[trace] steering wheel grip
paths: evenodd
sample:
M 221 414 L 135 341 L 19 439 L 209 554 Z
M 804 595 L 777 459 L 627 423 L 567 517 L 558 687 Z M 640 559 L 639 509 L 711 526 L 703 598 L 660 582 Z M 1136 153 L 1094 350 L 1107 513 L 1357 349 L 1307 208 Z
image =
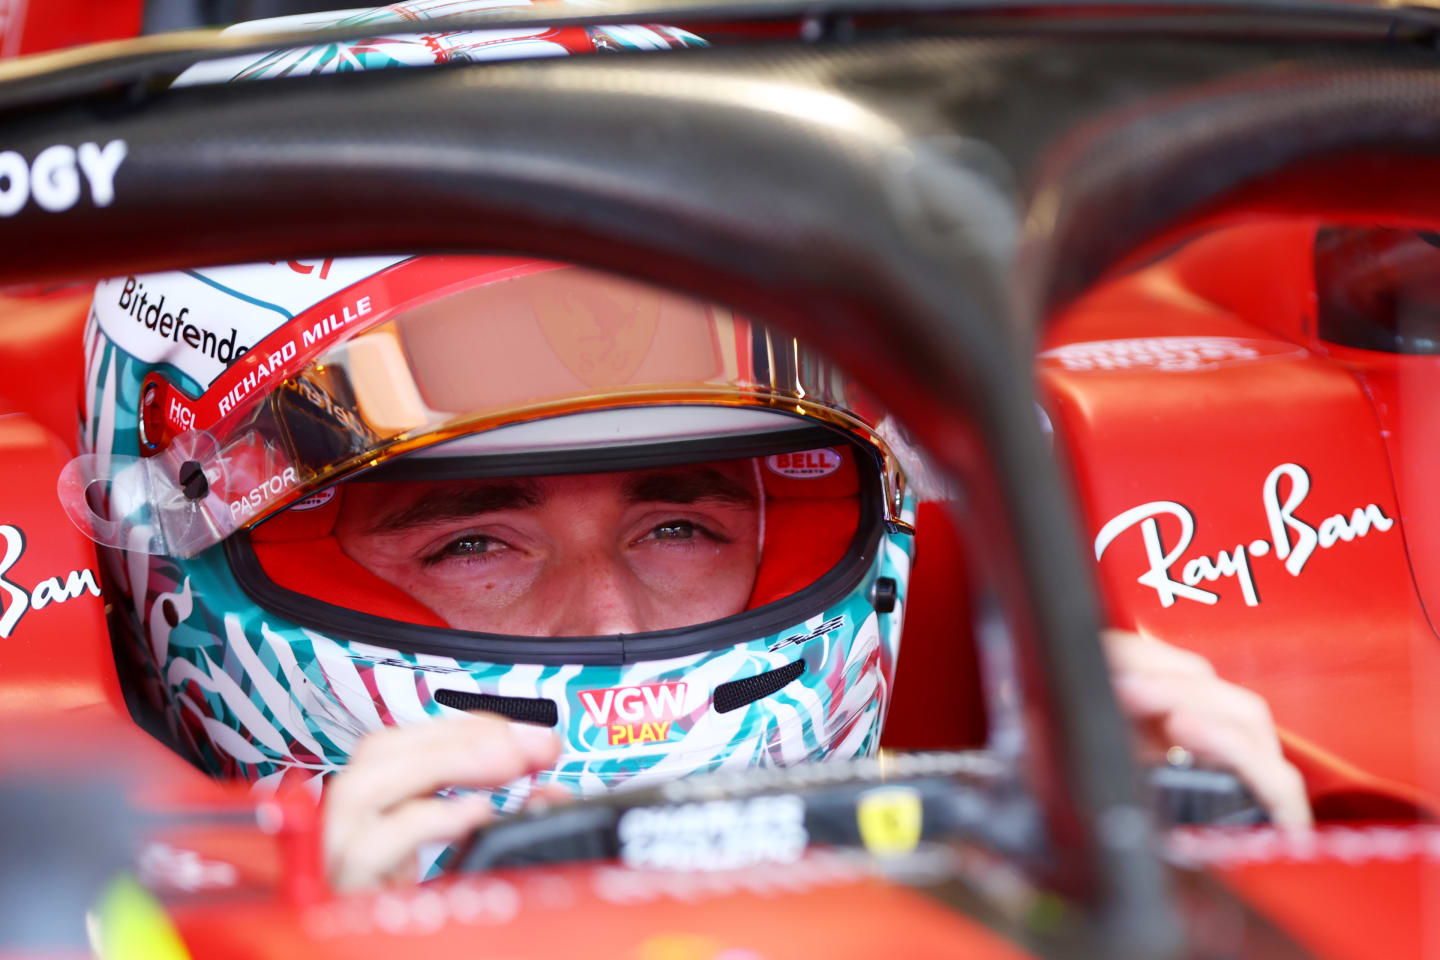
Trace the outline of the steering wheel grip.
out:
M 1157 820 L 1163 826 L 1253 826 L 1269 823 L 1269 815 L 1244 783 L 1232 772 L 1216 769 L 1159 765 L 1151 768 L 1146 775 Z

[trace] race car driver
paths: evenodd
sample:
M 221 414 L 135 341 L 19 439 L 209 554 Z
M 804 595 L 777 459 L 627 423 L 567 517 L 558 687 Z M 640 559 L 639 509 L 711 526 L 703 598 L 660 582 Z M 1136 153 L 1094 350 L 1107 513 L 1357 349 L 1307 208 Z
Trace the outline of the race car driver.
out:
M 578 269 L 507 258 L 390 258 L 280 263 L 111 280 L 97 287 L 88 343 L 85 449 L 71 474 L 71 507 L 106 545 L 110 578 L 130 599 L 130 631 L 149 696 L 189 752 L 213 774 L 248 778 L 263 792 L 294 780 L 325 796 L 327 864 L 341 889 L 415 874 L 417 853 L 460 838 L 490 816 L 520 808 L 536 788 L 588 793 L 739 765 L 803 762 L 875 751 L 893 677 L 910 562 L 914 498 L 883 414 L 816 353 L 717 307 Z M 1284 758 L 1263 700 L 1217 678 L 1202 658 L 1153 640 L 1115 633 L 1105 639 L 1119 697 L 1145 740 L 1239 772 L 1282 826 L 1309 823 L 1302 782 Z M 305 50 L 207 69 L 230 77 L 411 62 L 408 57 L 504 55 L 492 37 L 445 34 L 366 44 L 348 59 Z M 605 28 L 607 40 L 642 47 L 693 42 L 666 28 Z M 410 19 L 458 5 L 418 2 L 349 16 Z M 569 49 L 578 39 L 539 33 L 510 41 Z M 110 502 L 95 510 L 92 480 L 106 483 Z M 488 791 L 453 797 L 457 785 Z
M 714 305 L 576 267 L 502 257 L 392 257 L 257 265 L 113 279 L 97 285 L 91 318 L 85 449 L 67 472 L 72 513 L 106 545 L 110 577 L 130 599 L 130 630 L 149 696 L 190 754 L 215 775 L 249 778 L 261 792 L 295 781 L 324 794 L 331 880 L 344 889 L 414 872 L 417 851 L 458 839 L 494 813 L 519 809 L 536 787 L 590 793 L 740 765 L 789 764 L 874 752 L 893 681 L 911 560 L 916 465 L 875 403 L 816 352 Z M 1220 679 L 1198 655 L 1130 634 L 1105 639 L 1121 703 L 1154 747 L 1181 746 L 1201 761 L 1236 770 L 1282 826 L 1309 823 L 1303 783 L 1284 757 L 1263 701 Z M 108 506 L 96 511 L 95 480 L 108 488 Z M 452 787 L 489 788 L 486 793 L 454 798 Z

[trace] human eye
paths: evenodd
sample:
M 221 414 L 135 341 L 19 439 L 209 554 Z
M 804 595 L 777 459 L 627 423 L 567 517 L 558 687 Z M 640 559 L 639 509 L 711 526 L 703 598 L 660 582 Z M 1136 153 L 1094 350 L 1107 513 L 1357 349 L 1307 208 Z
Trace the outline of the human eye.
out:
M 712 528 L 692 520 L 675 518 L 664 521 L 655 525 L 634 542 L 638 544 L 649 541 L 672 545 L 681 545 L 704 539 L 717 543 L 730 543 L 729 538 L 722 535 Z
M 441 547 L 422 558 L 422 565 L 427 567 L 446 562 L 460 562 L 489 560 L 510 547 L 503 540 L 482 534 L 465 534 L 449 540 Z

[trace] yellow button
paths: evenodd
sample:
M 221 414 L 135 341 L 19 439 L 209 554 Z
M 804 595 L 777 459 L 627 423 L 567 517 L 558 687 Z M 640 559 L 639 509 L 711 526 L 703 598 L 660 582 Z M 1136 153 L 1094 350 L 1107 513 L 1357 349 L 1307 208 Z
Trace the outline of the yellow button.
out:
M 866 848 L 874 854 L 886 856 L 902 855 L 913 851 L 918 844 L 922 830 L 923 808 L 920 795 L 913 788 L 894 786 L 874 789 L 862 795 L 857 806 L 857 817 L 860 836 Z

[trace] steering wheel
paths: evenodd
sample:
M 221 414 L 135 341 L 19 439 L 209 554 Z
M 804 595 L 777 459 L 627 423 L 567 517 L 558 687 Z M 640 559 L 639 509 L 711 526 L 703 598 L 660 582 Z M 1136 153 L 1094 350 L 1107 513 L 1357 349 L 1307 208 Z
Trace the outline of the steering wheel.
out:
M 498 821 L 478 829 L 463 847 L 452 868 L 463 873 L 526 865 L 614 859 L 633 867 L 683 870 L 741 868 L 766 862 L 794 860 L 808 846 L 864 849 L 881 857 L 908 854 L 924 843 L 975 840 L 992 849 L 1022 857 L 1040 853 L 1043 829 L 1037 806 L 1016 781 L 1010 764 L 985 751 L 893 755 L 788 768 L 766 768 L 692 778 L 651 790 L 630 792 Z M 1161 765 L 1147 771 L 1152 807 L 1161 826 L 1263 824 L 1269 817 L 1244 784 L 1230 771 Z

